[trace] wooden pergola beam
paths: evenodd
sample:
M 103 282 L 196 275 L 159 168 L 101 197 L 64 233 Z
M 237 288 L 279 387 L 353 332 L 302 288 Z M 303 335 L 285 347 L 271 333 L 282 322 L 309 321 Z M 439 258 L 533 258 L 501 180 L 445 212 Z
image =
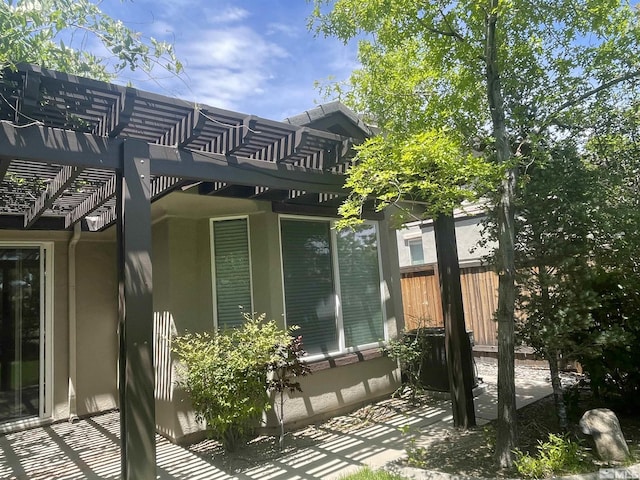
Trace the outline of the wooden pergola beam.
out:
M 168 130 L 159 138 L 154 142 L 160 145 L 180 147 L 188 144 L 200 135 L 207 121 L 206 116 L 200 112 L 199 108 L 195 108 Z
M 73 210 L 65 216 L 65 228 L 69 228 L 82 219 L 90 213 L 104 204 L 116 195 L 116 178 L 115 175 L 93 192 Z
M 116 138 L 129 123 L 134 107 L 135 90 L 127 87 L 126 92 L 120 94 L 99 123 L 93 128 L 93 133 L 99 136 L 106 136 L 112 138 Z
M 49 183 L 38 199 L 36 199 L 24 214 L 24 228 L 29 228 L 53 203 L 75 180 L 80 174 L 82 170 L 77 167 L 67 166 L 63 166 L 59 172 Z
M 256 132 L 257 117 L 250 115 L 242 120 L 238 125 L 227 125 L 227 130 L 217 137 L 211 140 L 203 149 L 203 151 L 222 154 L 232 154 L 239 150 L 248 144 L 252 137 Z
M 172 149 L 157 145 L 150 145 L 151 167 L 152 174 L 179 177 L 192 180 L 209 181 L 213 180 L 233 184 L 253 186 L 258 185 L 274 189 L 287 190 L 295 189 L 313 192 L 336 193 L 345 193 L 344 186 L 345 179 L 343 175 L 338 175 L 288 164 L 278 164 L 249 158 L 205 152 L 198 152 L 179 149 Z
M 19 159 L 29 161 L 52 163 L 81 168 L 94 168 L 115 170 L 120 167 L 119 152 L 124 139 L 111 139 L 90 134 L 35 125 L 22 128 L 18 128 L 7 123 L 0 123 L 0 159 L 7 160 Z

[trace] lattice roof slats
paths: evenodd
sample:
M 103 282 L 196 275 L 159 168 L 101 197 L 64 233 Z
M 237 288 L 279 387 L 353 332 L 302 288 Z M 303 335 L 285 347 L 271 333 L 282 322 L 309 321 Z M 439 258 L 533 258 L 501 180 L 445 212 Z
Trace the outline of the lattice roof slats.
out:
M 319 193 L 341 195 L 343 180 L 336 166 L 348 160 L 349 142 L 339 135 L 288 123 L 284 123 L 116 85 L 46 70 L 30 65 L 19 65 L 17 72 L 5 71 L 0 78 L 0 198 L 0 228 L 16 228 L 14 219 L 3 223 L 3 215 L 25 215 L 27 228 L 38 222 L 37 228 L 60 224 L 67 228 L 90 215 L 93 225 L 107 226 L 115 217 L 115 170 L 122 169 L 122 145 L 128 140 L 141 140 L 149 145 L 153 199 L 190 184 L 201 186 L 190 191 L 218 195 L 317 202 Z M 55 217 L 58 223 L 43 217 Z

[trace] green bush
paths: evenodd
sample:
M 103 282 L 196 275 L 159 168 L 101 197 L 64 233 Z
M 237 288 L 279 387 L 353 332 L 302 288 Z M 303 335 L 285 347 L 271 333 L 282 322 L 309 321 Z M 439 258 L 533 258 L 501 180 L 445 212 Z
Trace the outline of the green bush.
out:
M 213 436 L 221 441 L 225 449 L 232 450 L 252 432 L 263 412 L 271 408 L 267 389 L 267 375 L 269 367 L 279 360 L 279 346 L 291 344 L 292 338 L 289 331 L 280 329 L 274 321 L 264 322 L 264 315 L 257 317 L 245 314 L 245 323 L 240 327 L 214 333 L 190 333 L 174 338 L 173 349 L 182 364 L 178 384 L 188 392 L 198 419 L 206 422 Z
M 519 474 L 524 477 L 538 479 L 545 478 L 560 474 L 571 474 L 589 471 L 592 464 L 588 461 L 586 452 L 580 444 L 572 441 L 566 436 L 560 436 L 553 434 L 549 434 L 549 438 L 547 442 L 540 442 L 537 448 L 538 452 L 535 457 L 517 450 L 515 452 L 516 458 L 514 463 Z
M 619 271 L 600 271 L 593 277 L 590 288 L 596 296 L 599 305 L 591 310 L 591 325 L 576 333 L 574 340 L 576 344 L 586 346 L 576 357 L 590 377 L 591 387 L 595 394 L 617 400 L 624 406 L 636 409 L 640 404 L 640 359 L 636 347 L 640 341 L 640 282 L 637 276 L 625 274 Z

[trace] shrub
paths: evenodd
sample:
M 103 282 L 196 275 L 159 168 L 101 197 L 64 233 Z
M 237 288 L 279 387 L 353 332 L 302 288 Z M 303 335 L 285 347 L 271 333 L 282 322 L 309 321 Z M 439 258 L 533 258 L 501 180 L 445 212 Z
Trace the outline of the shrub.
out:
M 409 389 L 411 402 L 415 404 L 417 400 L 417 394 L 422 391 L 421 377 L 422 361 L 428 347 L 419 333 L 420 329 L 415 331 L 409 332 L 404 332 L 397 338 L 390 340 L 382 350 L 386 354 L 391 358 L 399 363 L 402 375 L 402 385 L 397 393 L 401 395 Z
M 173 349 L 183 365 L 178 382 L 189 394 L 198 420 L 206 422 L 213 436 L 221 441 L 225 449 L 232 450 L 252 432 L 263 412 L 270 408 L 267 386 L 268 367 L 279 360 L 279 346 L 290 344 L 292 338 L 289 330 L 281 330 L 274 321 L 264 322 L 264 315 L 257 317 L 245 314 L 245 323 L 240 327 L 212 333 L 190 333 L 174 338 Z
M 592 322 L 591 327 L 576 334 L 575 343 L 588 346 L 577 357 L 589 375 L 594 393 L 621 401 L 631 407 L 637 408 L 640 404 L 640 358 L 637 354 L 636 346 L 640 341 L 640 284 L 637 277 L 615 271 L 601 272 L 594 276 L 590 286 L 598 300 L 598 306 L 591 310 Z
M 539 441 L 538 452 L 535 457 L 517 450 L 515 452 L 516 458 L 514 463 L 519 474 L 526 478 L 533 478 L 537 479 L 549 477 L 559 474 L 569 474 L 585 472 L 590 470 L 590 463 L 587 459 L 586 453 L 584 449 L 579 443 L 571 441 L 567 436 L 560 436 L 553 434 L 549 434 L 548 441 L 544 442 Z

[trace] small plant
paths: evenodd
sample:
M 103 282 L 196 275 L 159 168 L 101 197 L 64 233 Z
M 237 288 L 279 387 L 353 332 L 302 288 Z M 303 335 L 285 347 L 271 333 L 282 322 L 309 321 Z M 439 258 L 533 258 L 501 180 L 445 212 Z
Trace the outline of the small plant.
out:
M 426 451 L 425 447 L 418 446 L 417 443 L 416 437 L 413 433 L 410 425 L 404 425 L 398 428 L 403 436 L 407 436 L 409 437 L 406 443 L 407 464 L 412 467 L 419 468 L 427 468 L 427 463 L 425 460 Z
M 287 349 L 291 342 L 290 330 L 282 330 L 272 321 L 264 322 L 265 315 L 255 316 L 244 313 L 245 321 L 241 327 L 212 333 L 188 333 L 173 339 L 173 350 L 183 365 L 178 382 L 189 394 L 198 420 L 205 421 L 215 438 L 219 439 L 226 450 L 233 450 L 252 432 L 263 412 L 271 408 L 267 389 L 267 376 L 270 366 L 281 360 L 281 348 Z
M 537 449 L 538 453 L 535 457 L 517 450 L 515 452 L 516 458 L 514 463 L 519 474 L 526 478 L 540 479 L 560 474 L 573 474 L 589 471 L 592 464 L 588 459 L 585 449 L 578 443 L 570 440 L 568 436 L 560 436 L 550 433 L 547 442 L 539 442 Z
M 410 402 L 415 405 L 417 402 L 417 394 L 422 391 L 421 382 L 421 371 L 425 345 L 421 342 L 419 334 L 404 332 L 397 338 L 390 340 L 382 350 L 391 358 L 398 362 L 401 370 L 403 383 L 396 393 L 398 395 L 402 395 L 408 390 L 410 394 Z
M 271 374 L 271 378 L 267 382 L 267 390 L 275 392 L 278 396 L 278 412 L 276 412 L 279 421 L 280 429 L 279 446 L 281 451 L 284 446 L 285 429 L 284 424 L 284 392 L 288 390 L 292 393 L 302 391 L 299 382 L 295 380 L 299 377 L 307 375 L 311 373 L 310 367 L 300 360 L 306 353 L 303 347 L 302 336 L 292 337 L 287 344 L 282 343 L 274 345 L 274 351 L 271 362 L 267 365 L 267 371 Z

